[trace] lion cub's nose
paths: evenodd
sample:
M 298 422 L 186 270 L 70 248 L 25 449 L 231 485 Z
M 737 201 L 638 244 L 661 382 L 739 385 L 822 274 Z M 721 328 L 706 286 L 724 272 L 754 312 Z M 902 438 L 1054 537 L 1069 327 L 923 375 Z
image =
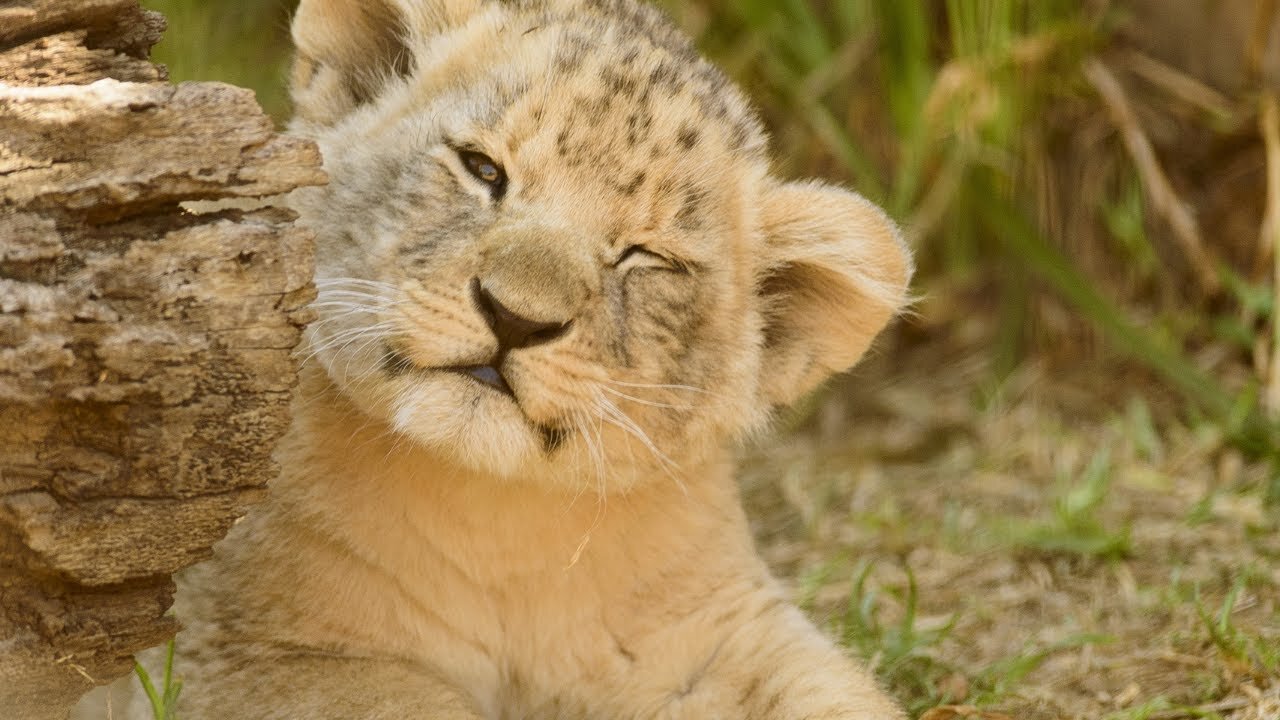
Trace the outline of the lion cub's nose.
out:
M 477 277 L 472 282 L 472 294 L 476 304 L 499 343 L 500 352 L 537 346 L 554 340 L 565 334 L 572 324 L 571 320 L 562 322 L 533 320 L 518 314 L 501 303 Z

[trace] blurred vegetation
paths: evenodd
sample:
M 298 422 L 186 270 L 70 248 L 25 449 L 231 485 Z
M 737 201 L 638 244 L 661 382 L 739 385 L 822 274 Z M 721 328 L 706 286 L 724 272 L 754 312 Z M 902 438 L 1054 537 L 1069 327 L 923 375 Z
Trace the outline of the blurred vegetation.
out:
M 286 85 L 290 57 L 289 20 L 298 0 L 142 0 L 143 6 L 163 13 L 168 21 L 168 28 L 162 40 L 153 51 L 153 60 L 167 66 L 174 81 L 218 80 L 255 90 L 263 107 L 281 123 L 288 117 L 289 107 Z
M 1275 456 L 1276 427 L 1262 409 L 1275 336 L 1274 290 L 1265 264 L 1232 263 L 1241 241 L 1265 253 L 1260 216 L 1243 220 L 1258 236 L 1222 239 L 1221 249 L 1205 242 L 1171 183 L 1199 192 L 1199 178 L 1189 174 L 1170 181 L 1165 173 L 1204 171 L 1145 162 L 1143 129 L 1106 58 L 1123 50 L 1124 3 L 999 0 L 927 2 L 735 2 L 671 4 L 683 23 L 701 34 L 703 46 L 760 98 L 789 171 L 845 179 L 903 221 L 921 261 L 922 315 L 931 326 L 952 319 L 927 299 L 934 294 L 959 313 L 982 312 L 998 319 L 990 345 L 994 383 L 1032 353 L 1074 363 L 1108 353 L 1123 355 L 1176 395 L 1181 410 L 1204 417 L 1251 454 Z M 1252 132 L 1255 107 L 1247 97 L 1201 113 L 1179 142 L 1236 141 Z M 1158 96 L 1145 109 L 1164 116 L 1186 112 Z M 1261 202 L 1264 187 L 1244 185 L 1243 212 Z M 1158 66 L 1174 81 L 1202 87 L 1173 68 Z M 972 288 L 968 303 L 952 301 L 957 287 Z

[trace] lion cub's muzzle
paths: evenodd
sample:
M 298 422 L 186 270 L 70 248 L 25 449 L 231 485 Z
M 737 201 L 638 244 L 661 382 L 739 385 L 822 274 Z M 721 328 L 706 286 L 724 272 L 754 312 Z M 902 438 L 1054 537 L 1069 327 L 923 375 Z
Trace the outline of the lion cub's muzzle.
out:
M 471 283 L 471 294 L 476 307 L 497 340 L 497 348 L 494 355 L 488 362 L 477 365 L 448 367 L 447 371 L 458 372 L 514 397 L 514 393 L 507 381 L 502 369 L 507 356 L 511 351 L 533 347 L 551 342 L 565 335 L 573 324 L 572 318 L 561 321 L 553 320 L 548 321 L 532 319 L 512 310 L 502 303 L 480 278 L 474 278 Z

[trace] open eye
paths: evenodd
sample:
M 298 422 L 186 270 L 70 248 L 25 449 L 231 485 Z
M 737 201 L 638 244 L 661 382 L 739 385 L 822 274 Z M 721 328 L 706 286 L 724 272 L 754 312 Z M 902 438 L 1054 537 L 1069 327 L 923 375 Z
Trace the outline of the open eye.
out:
M 645 268 L 684 272 L 686 271 L 685 267 L 679 262 L 655 252 L 642 245 L 633 245 L 626 248 L 615 263 L 615 268 L 624 275 L 631 270 Z
M 489 187 L 491 195 L 495 200 L 500 199 L 505 193 L 508 179 L 503 167 L 491 158 L 479 152 L 464 150 L 459 150 L 458 155 L 464 166 L 471 175 Z

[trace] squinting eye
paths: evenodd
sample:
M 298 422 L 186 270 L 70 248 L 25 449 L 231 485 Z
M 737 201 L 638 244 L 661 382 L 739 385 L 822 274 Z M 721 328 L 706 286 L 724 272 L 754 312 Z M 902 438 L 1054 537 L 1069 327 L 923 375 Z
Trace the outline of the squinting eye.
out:
M 633 269 L 646 268 L 683 272 L 687 272 L 687 268 L 683 264 L 652 251 L 641 245 L 632 245 L 625 249 L 615 263 L 615 268 L 623 272 Z
M 507 176 L 502 166 L 489 157 L 481 153 L 472 151 L 459 151 L 459 157 L 470 174 L 490 187 L 490 191 L 495 199 L 500 199 L 505 192 L 507 181 Z

